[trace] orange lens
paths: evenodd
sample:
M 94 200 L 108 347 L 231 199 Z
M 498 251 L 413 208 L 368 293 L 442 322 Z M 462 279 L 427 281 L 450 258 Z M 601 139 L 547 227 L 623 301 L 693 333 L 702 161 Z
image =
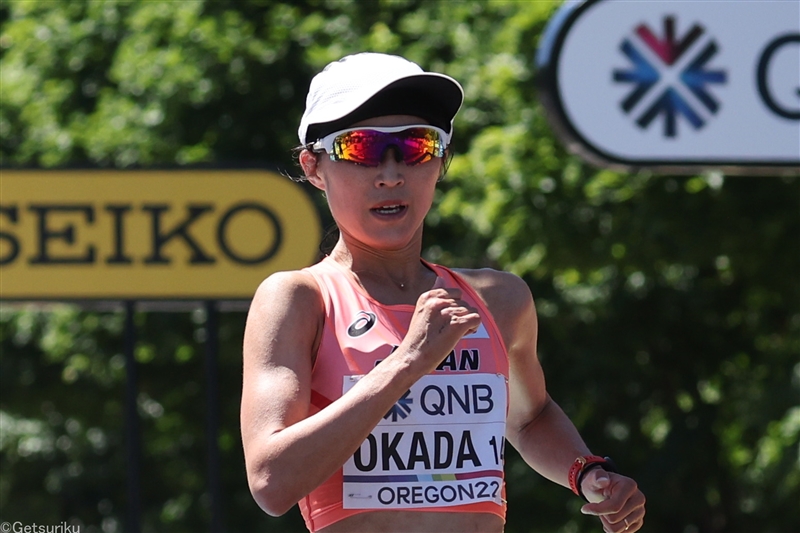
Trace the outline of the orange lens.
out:
M 334 138 L 330 159 L 348 161 L 367 166 L 378 166 L 382 160 L 386 150 L 390 148 L 396 148 L 406 165 L 414 165 L 424 163 L 435 157 L 443 157 L 445 150 L 445 145 L 439 130 L 425 127 L 414 127 L 396 131 L 382 131 L 375 129 L 356 129 L 343 132 Z

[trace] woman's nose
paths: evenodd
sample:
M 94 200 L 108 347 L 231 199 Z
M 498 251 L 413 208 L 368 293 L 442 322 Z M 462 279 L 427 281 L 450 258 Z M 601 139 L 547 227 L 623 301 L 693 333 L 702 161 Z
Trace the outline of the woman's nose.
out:
M 403 159 L 402 153 L 398 147 L 394 145 L 389 145 L 384 151 L 381 158 L 382 163 L 388 159 L 392 159 L 399 164 Z
M 384 152 L 382 156 L 381 162 L 378 168 L 378 174 L 376 182 L 376 186 L 396 186 L 404 183 L 404 175 L 403 170 L 405 166 L 402 162 L 402 153 L 395 147 L 390 146 Z

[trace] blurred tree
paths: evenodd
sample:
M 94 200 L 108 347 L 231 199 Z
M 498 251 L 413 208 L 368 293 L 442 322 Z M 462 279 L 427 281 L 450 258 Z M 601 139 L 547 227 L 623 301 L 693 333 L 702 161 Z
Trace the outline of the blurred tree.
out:
M 712 173 L 691 177 L 658 177 L 643 173 L 626 175 L 588 167 L 564 152 L 549 130 L 535 95 L 533 56 L 544 25 L 558 3 L 383 0 L 365 4 L 354 0 L 154 2 L 19 0 L 0 3 L 0 156 L 5 166 L 99 165 L 123 168 L 162 165 L 241 162 L 276 165 L 294 174 L 291 152 L 309 78 L 329 61 L 360 49 L 397 53 L 461 80 L 467 99 L 456 123 L 455 157 L 428 221 L 425 257 L 450 265 L 506 268 L 524 277 L 534 291 L 540 316 L 540 347 L 551 393 L 572 417 L 593 449 L 611 456 L 641 484 L 649 499 L 647 529 L 654 532 L 788 532 L 800 525 L 798 448 L 800 417 L 800 178 L 734 178 Z M 45 523 L 77 519 L 89 531 L 119 531 L 125 515 L 122 398 L 121 313 L 80 311 L 71 307 L 11 307 L 4 304 L 0 319 L 0 519 Z M 140 412 L 144 430 L 143 521 L 146 531 L 196 531 L 208 528 L 209 515 L 204 463 L 202 346 L 205 317 L 199 313 L 139 313 Z M 221 327 L 222 453 L 226 527 L 233 531 L 301 531 L 297 510 L 275 520 L 261 513 L 247 491 L 238 428 L 242 313 L 227 313 Z M 580 515 L 578 499 L 534 474 L 511 452 L 507 460 L 510 532 L 597 531 L 597 520 Z

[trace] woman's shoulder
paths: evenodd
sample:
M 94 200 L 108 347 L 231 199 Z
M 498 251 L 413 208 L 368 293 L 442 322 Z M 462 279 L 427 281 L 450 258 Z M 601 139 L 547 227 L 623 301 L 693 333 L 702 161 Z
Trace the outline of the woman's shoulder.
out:
M 307 313 L 311 309 L 317 308 L 321 310 L 323 307 L 319 285 L 312 274 L 308 270 L 277 271 L 262 281 L 256 291 L 251 304 L 251 312 L 266 307 L 271 308 L 282 307 L 288 312 L 294 311 Z
M 254 356 L 286 357 L 299 347 L 308 346 L 313 354 L 324 320 L 324 306 L 319 289 L 311 274 L 306 271 L 283 271 L 271 274 L 259 286 L 251 302 L 248 313 L 244 339 L 244 352 L 246 358 Z M 276 352 L 274 347 L 281 347 Z
M 525 281 L 515 274 L 505 271 L 490 268 L 472 269 L 460 269 L 451 269 L 468 282 L 472 288 L 484 297 L 484 293 L 491 295 L 495 295 L 502 300 L 506 300 L 509 298 L 523 300 L 527 299 L 531 297 L 529 288 Z
M 483 300 L 492 314 L 498 319 L 506 315 L 517 316 L 525 310 L 533 307 L 533 298 L 527 283 L 518 276 L 510 272 L 486 268 L 480 269 L 452 269 L 474 289 Z
M 478 293 L 501 332 L 506 346 L 509 350 L 509 356 L 516 352 L 515 347 L 529 345 L 528 341 L 536 336 L 538 328 L 535 307 L 530 289 L 525 281 L 513 273 L 486 268 L 482 269 L 459 269 L 453 270 L 459 275 Z

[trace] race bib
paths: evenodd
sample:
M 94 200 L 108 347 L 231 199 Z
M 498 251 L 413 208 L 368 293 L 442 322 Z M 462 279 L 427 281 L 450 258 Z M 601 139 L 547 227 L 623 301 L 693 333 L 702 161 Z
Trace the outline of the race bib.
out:
M 395 404 L 343 467 L 343 508 L 348 509 L 397 509 L 453 506 L 484 501 L 500 503 L 503 478 L 503 459 L 507 393 L 505 376 L 498 374 L 425 375 Z M 362 377 L 345 375 L 343 386 L 343 395 Z

